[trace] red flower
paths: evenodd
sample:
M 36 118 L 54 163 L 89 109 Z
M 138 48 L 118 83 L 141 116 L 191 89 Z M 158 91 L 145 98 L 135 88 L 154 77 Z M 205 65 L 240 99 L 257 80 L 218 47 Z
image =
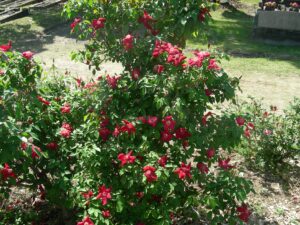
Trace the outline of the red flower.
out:
M 197 167 L 201 173 L 206 174 L 207 174 L 209 170 L 207 165 L 201 162 L 200 161 L 197 165 Z
M 63 122 L 62 127 L 64 129 L 68 130 L 72 132 L 73 130 L 72 126 L 70 124 Z
M 110 121 L 108 117 L 104 117 L 101 121 L 100 126 L 103 127 L 107 127 L 108 126 Z
M 71 32 L 73 32 L 75 28 L 81 21 L 81 19 L 79 18 L 75 18 L 73 22 L 72 22 L 70 26 L 71 28 Z
M 90 190 L 87 192 L 82 193 L 82 196 L 86 199 L 88 200 L 93 197 L 94 193 Z
M 142 192 L 136 192 L 136 194 L 137 198 L 141 199 L 144 195 L 144 193 Z
M 103 210 L 102 212 L 102 216 L 105 218 L 109 218 L 111 215 L 109 210 Z
M 0 51 L 5 52 L 9 51 L 11 49 L 12 45 L 12 41 L 9 41 L 7 45 L 0 45 Z
M 154 116 L 148 116 L 147 119 L 147 124 L 153 127 L 156 127 L 158 121 L 158 117 Z
M 4 71 L 0 69 L 0 76 L 4 75 L 6 73 Z
M 255 128 L 254 124 L 252 122 L 248 122 L 247 127 L 248 128 L 252 130 L 256 129 Z
M 268 129 L 265 129 L 263 132 L 264 134 L 268 136 L 272 134 L 272 131 Z
M 121 166 L 124 166 L 126 164 L 130 164 L 128 163 L 133 164 L 135 161 L 136 157 L 134 156 L 132 156 L 133 151 L 132 150 L 126 154 L 122 153 L 121 152 L 118 156 L 118 158 L 121 162 Z
M 237 207 L 237 212 L 239 213 L 238 218 L 247 223 L 251 214 L 251 212 L 248 208 L 246 204 L 242 204 L 242 206 Z
M 152 182 L 157 180 L 157 176 L 155 172 L 156 170 L 157 169 L 151 166 L 146 166 L 143 168 L 144 174 L 148 182 Z
M 22 53 L 22 56 L 28 60 L 30 60 L 33 56 L 35 54 L 30 51 L 26 51 Z
M 209 97 L 210 96 L 213 94 L 210 90 L 206 88 L 205 91 L 205 95 Z
M 72 132 L 71 131 L 66 129 L 62 129 L 60 132 L 60 135 L 65 138 L 70 138 Z
M 205 114 L 202 118 L 202 123 L 205 127 L 207 125 L 207 121 L 208 117 L 213 115 L 213 113 L 211 112 L 209 112 Z
M 175 132 L 175 136 L 178 140 L 185 139 L 191 136 L 191 135 L 186 128 L 178 128 Z
M 92 27 L 96 30 L 97 30 L 104 27 L 105 25 L 106 20 L 105 18 L 101 18 L 101 17 L 97 19 L 93 19 L 92 22 Z
M 198 15 L 198 19 L 200 22 L 204 22 L 204 21 L 206 17 L 206 15 L 210 16 L 209 9 L 205 8 L 201 8 Z
M 85 219 L 80 222 L 77 222 L 77 225 L 94 225 L 93 221 L 89 218 L 89 217 L 88 215 Z
M 245 119 L 242 117 L 240 116 L 236 118 L 236 122 L 238 125 L 239 126 L 243 126 L 245 123 Z
M 105 143 L 108 139 L 110 137 L 108 136 L 112 133 L 111 132 L 108 128 L 104 127 L 102 127 L 99 131 L 99 135 Z
M 163 156 L 158 160 L 158 164 L 162 167 L 165 167 L 166 163 L 167 163 L 168 157 L 169 156 L 165 155 Z
M 34 145 L 32 145 L 31 150 L 32 150 L 31 155 L 31 157 L 34 159 L 39 158 L 41 157 L 37 154 L 37 150 L 39 152 L 42 152 L 40 148 Z
M 21 142 L 21 148 L 22 150 L 26 150 L 28 146 L 26 142 Z
M 154 72 L 158 73 L 156 74 L 161 74 L 164 70 L 165 69 L 163 65 L 155 65 L 154 68 Z
M 167 50 L 168 54 L 167 62 L 170 63 L 171 63 L 175 66 L 179 66 L 186 58 L 181 51 L 182 50 L 180 50 L 175 46 L 170 45 L 170 48 Z
M 109 86 L 113 89 L 115 89 L 117 86 L 118 80 L 122 77 L 120 76 L 113 76 L 107 75 L 106 80 Z
M 152 54 L 153 57 L 157 57 L 167 51 L 168 47 L 169 48 L 167 43 L 162 41 L 156 40 L 155 45 L 155 47 Z
M 77 86 L 77 87 L 81 87 L 83 82 L 81 78 L 73 78 L 76 80 Z
M 244 129 L 244 134 L 246 138 L 250 138 L 251 134 L 251 133 L 248 127 L 246 127 L 245 131 Z
M 189 141 L 187 140 L 183 140 L 182 143 L 183 148 L 186 150 L 189 146 Z
M 122 39 L 122 42 L 124 49 L 128 51 L 129 50 L 133 48 L 133 44 L 134 38 L 132 35 L 129 34 L 125 36 L 126 37 Z
M 114 137 L 118 137 L 121 132 L 121 130 L 119 126 L 117 125 L 114 130 L 112 134 Z
M 9 177 L 17 179 L 16 178 L 16 176 L 12 170 L 6 162 L 4 165 L 4 169 L 3 167 L 0 171 L 1 176 L 2 174 L 2 179 L 5 180 L 7 180 Z
M 162 131 L 161 134 L 161 140 L 164 142 L 168 142 L 172 140 L 173 136 L 172 134 L 171 134 L 167 131 Z
M 126 120 L 122 120 L 122 122 L 125 124 L 121 127 L 121 131 L 123 132 L 127 132 L 130 136 L 130 134 L 134 134 L 136 131 L 136 129 L 132 123 Z
M 229 158 L 228 158 L 225 160 L 219 159 L 218 162 L 219 167 L 225 170 L 226 170 L 236 167 L 234 166 L 229 164 L 229 163 L 231 159 Z
M 61 113 L 65 114 L 69 114 L 71 111 L 71 105 L 69 103 L 65 103 L 60 109 Z
M 41 96 L 37 96 L 38 100 L 42 103 L 48 106 L 51 104 L 50 102 L 46 100 L 42 97 Z
M 266 117 L 270 116 L 269 115 L 269 113 L 268 112 L 264 112 L 263 116 Z
M 215 149 L 213 148 L 209 148 L 206 153 L 206 154 L 209 160 L 210 159 L 213 157 L 214 157 L 215 153 Z
M 152 30 L 153 30 L 152 26 L 150 24 L 151 22 L 155 22 L 155 21 L 152 16 L 151 16 L 147 13 L 148 12 L 144 10 L 144 12 L 143 16 L 141 16 L 138 20 L 139 23 L 143 23 L 143 24 L 147 29 Z
M 179 179 L 185 179 L 186 177 L 191 178 L 190 169 L 191 171 L 191 164 L 190 162 L 187 166 L 185 163 L 181 163 L 181 167 L 177 168 L 174 172 L 177 174 L 178 174 Z
M 172 116 L 166 116 L 162 121 L 162 122 L 164 126 L 164 130 L 167 131 L 173 131 L 175 127 L 176 123 L 176 121 L 174 121 Z
M 215 59 L 211 59 L 209 60 L 209 64 L 207 68 L 207 69 L 212 70 L 217 70 L 218 71 L 222 69 L 217 65 L 217 64 Z
M 55 142 L 51 142 L 47 144 L 46 147 L 51 150 L 57 150 L 58 148 L 58 144 Z
M 60 132 L 61 136 L 63 136 L 65 138 L 70 138 L 71 134 L 73 130 L 72 126 L 69 124 L 64 122 L 62 126 L 62 128 Z
M 96 199 L 101 199 L 102 201 L 102 205 L 106 205 L 108 201 L 108 199 L 111 199 L 111 190 L 110 188 L 106 188 L 105 185 L 101 185 L 103 186 L 99 187 L 98 192 L 98 196 L 97 194 Z
M 141 76 L 140 75 L 141 72 L 139 68 L 134 68 L 131 74 L 133 80 L 139 80 L 137 79 Z

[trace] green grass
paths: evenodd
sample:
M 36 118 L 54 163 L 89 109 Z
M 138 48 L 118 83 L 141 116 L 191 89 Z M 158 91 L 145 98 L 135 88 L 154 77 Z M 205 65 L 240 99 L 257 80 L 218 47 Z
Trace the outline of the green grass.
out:
M 246 13 L 247 9 L 240 9 L 236 10 L 222 9 L 221 8 L 216 11 L 211 13 L 213 20 L 210 24 L 209 29 L 205 31 L 207 35 L 207 39 L 190 38 L 187 45 L 191 48 L 206 48 L 209 42 L 212 47 L 233 55 L 249 55 L 263 57 L 279 58 L 280 59 L 300 59 L 300 46 L 287 46 L 275 44 L 268 44 L 253 38 L 253 30 L 254 18 Z
M 25 17 L 5 23 L 0 25 L 0 31 L 1 29 L 0 38 L 0 43 L 5 43 L 9 40 L 12 40 L 15 48 L 17 49 L 25 44 L 26 45 L 25 41 L 39 39 L 44 32 L 64 22 L 63 18 L 60 16 L 61 12 L 61 7 L 56 7 L 48 9 L 35 11 L 31 12 L 30 16 Z

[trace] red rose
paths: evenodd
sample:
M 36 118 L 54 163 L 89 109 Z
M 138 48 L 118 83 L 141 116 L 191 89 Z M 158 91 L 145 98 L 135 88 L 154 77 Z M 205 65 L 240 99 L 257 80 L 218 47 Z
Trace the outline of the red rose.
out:
M 181 163 L 181 167 L 177 168 L 174 172 L 177 174 L 178 174 L 179 179 L 185 179 L 186 177 L 191 178 L 192 178 L 190 173 L 191 169 L 191 164 L 190 162 L 187 166 L 185 163 Z
M 155 172 L 157 170 L 154 167 L 150 166 L 146 166 L 143 168 L 144 174 L 148 182 L 152 182 L 157 180 L 157 176 Z
M 102 212 L 102 216 L 105 218 L 109 218 L 111 215 L 109 210 L 103 210 Z
M 206 154 L 209 160 L 210 159 L 213 157 L 214 157 L 215 153 L 215 149 L 213 148 L 209 148 L 206 153 Z
M 156 74 L 161 74 L 164 70 L 165 69 L 163 65 L 155 65 L 154 68 L 154 72 L 158 73 Z
M 162 122 L 164 126 L 164 130 L 167 131 L 173 131 L 175 127 L 176 123 L 176 121 L 174 121 L 172 116 L 166 116 L 162 121 Z
M 131 74 L 133 80 L 138 80 L 138 79 L 140 76 L 141 72 L 139 68 L 134 68 Z
M 251 214 L 251 212 L 248 208 L 246 204 L 242 204 L 244 205 L 237 207 L 237 211 L 239 215 L 238 214 L 239 219 L 240 219 L 246 223 L 247 223 Z
M 88 215 L 85 219 L 80 222 L 77 223 L 77 225 L 94 225 L 93 221 L 92 221 L 89 217 Z
M 209 62 L 209 64 L 207 68 L 209 70 L 217 70 L 218 71 L 222 69 L 217 65 L 217 64 L 215 59 L 210 59 Z
M 35 54 L 30 51 L 26 51 L 22 53 L 22 56 L 28 60 L 30 60 L 33 56 Z
M 133 48 L 133 44 L 134 38 L 132 35 L 129 34 L 125 36 L 122 40 L 122 42 L 124 49 L 128 51 L 129 50 Z
M 136 157 L 134 156 L 132 156 L 133 151 L 132 150 L 126 154 L 122 153 L 121 152 L 118 156 L 119 161 L 121 161 L 121 167 L 124 166 L 124 165 L 129 163 L 132 164 L 135 162 Z
M 178 128 L 175 132 L 175 137 L 179 140 L 185 139 L 191 136 L 191 135 L 186 128 Z
M 110 188 L 106 188 L 105 185 L 101 185 L 103 186 L 99 187 L 98 192 L 98 196 L 97 194 L 96 199 L 101 199 L 102 205 L 106 205 L 108 202 L 108 200 L 112 198 L 111 195 L 111 190 Z
M 207 165 L 203 163 L 199 162 L 197 165 L 197 167 L 201 173 L 206 174 L 207 174 L 209 170 Z
M 161 140 L 164 142 L 168 142 L 172 140 L 173 136 L 172 134 L 171 134 L 167 131 L 162 131 L 161 134 Z
M 0 45 L 0 51 L 5 52 L 9 51 L 11 49 L 12 45 L 12 41 L 9 41 L 7 45 Z
M 75 28 L 81 21 L 81 19 L 79 18 L 75 18 L 73 22 L 72 22 L 70 26 L 71 28 L 72 33 L 73 32 Z
M 167 163 L 168 157 L 169 156 L 165 155 L 163 156 L 158 160 L 158 164 L 163 167 L 165 167 L 166 163 Z
M 96 30 L 97 30 L 104 27 L 105 25 L 106 20 L 105 18 L 101 18 L 101 17 L 97 19 L 93 19 L 92 22 L 92 27 Z
M 69 114 L 71 111 L 71 105 L 69 103 L 65 103 L 61 108 L 61 110 L 60 108 L 61 113 L 65 114 Z
M 50 102 L 46 100 L 42 97 L 41 96 L 37 96 L 38 100 L 42 103 L 48 106 L 51 104 Z
M 0 170 L 0 174 L 2 175 L 2 179 L 5 180 L 7 180 L 9 177 L 17 179 L 16 178 L 16 176 L 13 171 L 7 163 L 5 163 L 3 168 Z
M 239 126 L 243 126 L 245 123 L 245 119 L 240 116 L 236 118 L 236 122 Z
M 236 167 L 234 166 L 229 164 L 229 163 L 231 159 L 230 158 L 224 159 L 226 160 L 219 159 L 218 162 L 219 167 L 225 170 L 226 170 Z
M 55 142 L 51 142 L 47 144 L 46 147 L 51 150 L 57 150 L 58 148 L 58 144 Z
M 158 117 L 154 116 L 148 116 L 147 119 L 147 124 L 153 127 L 156 127 L 158 121 Z

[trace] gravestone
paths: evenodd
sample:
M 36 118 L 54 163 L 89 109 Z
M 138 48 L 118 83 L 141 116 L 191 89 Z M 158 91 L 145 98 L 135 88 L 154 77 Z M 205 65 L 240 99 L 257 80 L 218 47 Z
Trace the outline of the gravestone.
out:
M 254 28 L 254 33 L 256 37 L 265 37 L 278 39 L 279 38 L 285 38 L 289 39 L 290 38 L 294 40 L 300 41 L 300 12 L 280 11 L 270 11 L 258 10 L 255 17 Z

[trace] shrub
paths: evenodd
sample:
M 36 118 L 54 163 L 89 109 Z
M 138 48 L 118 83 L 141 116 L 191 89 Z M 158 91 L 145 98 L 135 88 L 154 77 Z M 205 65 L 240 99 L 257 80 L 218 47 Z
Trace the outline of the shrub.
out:
M 0 159 L 3 166 L 0 170 L 2 179 L 2 192 L 6 194 L 12 185 L 18 186 L 25 184 L 33 190 L 39 189 L 38 193 L 41 200 L 46 200 L 65 214 L 69 212 L 76 214 L 80 218 L 78 224 L 171 224 L 199 207 L 203 208 L 212 225 L 226 221 L 232 224 L 247 222 L 251 212 L 244 202 L 251 189 L 251 183 L 237 175 L 238 169 L 230 161 L 229 153 L 239 143 L 243 131 L 240 122 L 232 115 L 217 115 L 210 110 L 210 105 L 233 99 L 239 80 L 228 76 L 220 67 L 219 54 L 196 50 L 193 58 L 187 59 L 180 47 L 185 45 L 184 38 L 188 28 L 194 30 L 196 23 L 202 27 L 209 11 L 209 4 L 201 1 L 154 1 L 150 4 L 146 1 L 69 1 L 64 11 L 71 17 L 76 17 L 71 26 L 72 30 L 79 32 L 82 37 L 91 39 L 85 50 L 72 56 L 85 62 L 96 72 L 100 67 L 100 63 L 106 59 L 121 62 L 125 70 L 118 75 L 102 74 L 87 84 L 80 79 L 72 80 L 55 78 L 51 81 L 40 80 L 40 68 L 32 59 L 13 62 L 14 55 L 23 60 L 18 53 L 2 53 L 8 60 L 1 62 L 4 72 L 0 84 L 13 78 L 8 71 L 14 71 L 12 67 L 20 68 L 24 64 L 34 65 L 32 73 L 36 78 L 37 84 L 32 92 L 19 95 L 9 102 L 7 98 L 2 98 L 3 102 L 4 115 L 1 119 L 1 125 L 10 121 L 12 125 L 0 127 L 9 135 L 8 140 L 0 140 L 1 153 L 11 155 Z M 4 109 L 27 105 L 19 114 Z M 2 93 L 12 89 L 8 86 L 2 86 Z M 16 93 L 20 90 L 15 88 L 12 93 Z M 27 77 L 21 71 L 20 77 Z M 6 146 L 12 146 L 9 152 Z
M 300 120 L 299 114 L 300 104 L 299 99 L 295 99 L 290 105 L 288 109 L 278 113 L 276 106 L 272 106 L 270 111 L 265 109 L 259 101 L 252 99 L 250 103 L 246 102 L 240 104 L 234 109 L 238 115 L 242 115 L 249 123 L 245 126 L 243 143 L 241 143 L 240 150 L 243 155 L 250 159 L 254 159 L 256 165 L 262 168 L 272 169 L 276 169 L 284 165 L 289 160 L 294 158 L 300 154 L 299 136 Z M 253 127 L 248 124 L 253 124 Z

